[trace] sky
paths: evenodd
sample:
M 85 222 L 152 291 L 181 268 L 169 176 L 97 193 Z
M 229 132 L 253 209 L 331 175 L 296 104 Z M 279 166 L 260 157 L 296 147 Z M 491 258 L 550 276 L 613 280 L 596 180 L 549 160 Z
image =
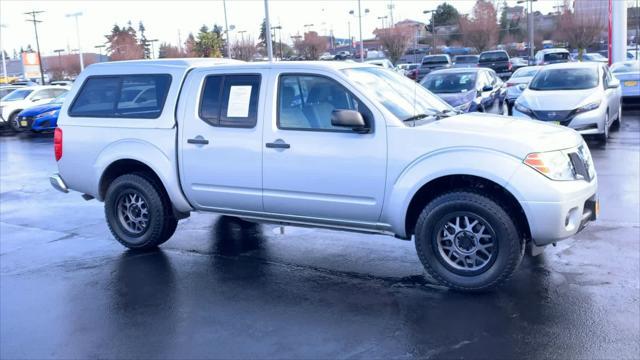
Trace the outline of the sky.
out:
M 84 52 L 99 52 L 93 47 L 103 43 L 114 24 L 124 25 L 130 20 L 136 29 L 141 20 L 145 25 L 147 39 L 159 39 L 155 51 L 161 41 L 176 45 L 179 40 L 184 41 L 189 32 L 196 33 L 203 24 L 209 27 L 216 23 L 224 26 L 223 0 L 82 0 L 69 1 L 47 0 L 34 1 L 26 0 L 0 0 L 0 46 L 10 54 L 30 43 L 35 50 L 35 36 L 32 22 L 26 22 L 25 12 L 35 10 L 45 11 L 39 15 L 38 34 L 43 55 L 53 54 L 55 49 L 78 49 L 78 41 L 74 18 L 65 15 L 79 12 L 80 43 Z M 269 9 L 272 26 L 281 25 L 283 41 L 305 30 L 305 25 L 314 24 L 310 28 L 322 35 L 329 34 L 332 29 L 336 38 L 349 38 L 349 26 L 352 37 L 358 38 L 358 18 L 349 14 L 349 10 L 358 10 L 358 0 L 269 0 Z M 361 7 L 370 11 L 363 19 L 363 38 L 370 38 L 375 27 L 380 27 L 382 21 L 390 21 L 391 14 L 387 6 L 393 4 L 393 21 L 411 19 L 426 22 L 429 15 L 424 15 L 421 11 L 435 9 L 443 0 L 361 0 Z M 226 0 L 228 24 L 236 27 L 230 32 L 231 42 L 243 36 L 251 36 L 257 40 L 260 24 L 264 16 L 264 0 Z M 543 13 L 551 12 L 562 0 L 540 0 L 534 3 L 534 9 Z M 476 0 L 448 0 L 461 13 L 469 13 Z M 516 0 L 507 0 L 508 5 L 515 5 Z M 385 15 L 387 19 L 378 20 Z

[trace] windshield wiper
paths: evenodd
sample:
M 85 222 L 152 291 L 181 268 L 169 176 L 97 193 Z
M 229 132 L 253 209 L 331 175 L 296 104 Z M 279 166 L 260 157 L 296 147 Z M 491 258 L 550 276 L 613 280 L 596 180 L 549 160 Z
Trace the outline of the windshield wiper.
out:
M 444 117 L 448 117 L 462 113 L 460 111 L 453 109 L 446 109 L 442 111 L 434 111 L 433 113 L 427 114 L 423 113 L 412 116 L 402 120 L 404 122 L 413 121 L 422 119 L 426 117 L 432 116 L 436 118 L 436 120 L 438 120 Z
M 433 116 L 436 114 L 426 114 L 422 113 L 420 114 L 414 115 L 410 117 L 406 118 L 402 120 L 403 122 L 419 120 L 429 116 Z

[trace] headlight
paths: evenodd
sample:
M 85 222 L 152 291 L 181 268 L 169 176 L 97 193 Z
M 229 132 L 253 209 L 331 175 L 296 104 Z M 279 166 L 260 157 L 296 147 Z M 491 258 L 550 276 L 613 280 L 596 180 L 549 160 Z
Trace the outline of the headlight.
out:
M 52 111 L 45 112 L 38 115 L 34 118 L 40 118 L 48 116 L 53 116 L 57 115 L 57 114 L 59 110 L 50 110 Z
M 521 103 L 516 101 L 515 105 L 515 109 L 518 111 L 527 115 L 531 115 L 532 117 L 533 113 L 532 110 L 525 106 Z
M 562 180 L 564 181 L 577 179 L 574 169 L 569 156 L 562 151 L 550 151 L 552 152 L 531 153 L 525 158 L 524 163 L 552 180 Z
M 467 112 L 471 105 L 471 102 L 467 102 L 454 108 L 457 110 L 463 112 Z
M 587 112 L 598 108 L 600 106 L 601 102 L 600 100 L 593 102 L 578 108 L 575 110 L 576 114 Z

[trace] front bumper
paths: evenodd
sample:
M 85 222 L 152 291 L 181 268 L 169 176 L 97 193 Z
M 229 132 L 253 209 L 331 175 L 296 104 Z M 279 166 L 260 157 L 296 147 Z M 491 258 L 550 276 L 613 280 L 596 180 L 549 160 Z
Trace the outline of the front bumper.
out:
M 59 174 L 56 173 L 49 178 L 51 184 L 53 188 L 64 193 L 68 193 L 70 191 L 69 190 L 66 184 Z
M 575 116 L 574 117 L 564 121 L 545 121 L 543 122 L 552 123 L 569 127 L 573 129 L 582 135 L 596 135 L 603 134 L 605 130 L 604 120 L 605 116 L 604 112 L 607 109 L 599 109 L 601 108 L 591 111 L 585 112 Z M 543 121 L 535 118 L 518 111 L 514 106 L 511 114 L 515 117 L 521 117 L 534 120 Z
M 509 184 L 510 190 L 525 189 L 529 192 L 525 200 L 520 202 L 527 219 L 533 242 L 537 246 L 544 246 L 571 237 L 580 231 L 589 223 L 597 218 L 599 214 L 599 204 L 597 196 L 597 176 L 589 182 L 584 180 L 566 181 L 556 181 L 550 180 L 530 168 L 523 165 L 514 175 Z

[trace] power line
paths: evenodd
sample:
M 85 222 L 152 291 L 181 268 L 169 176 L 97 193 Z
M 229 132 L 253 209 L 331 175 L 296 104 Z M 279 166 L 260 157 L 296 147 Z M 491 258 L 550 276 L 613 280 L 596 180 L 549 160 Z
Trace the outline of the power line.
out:
M 40 72 L 41 80 L 41 85 L 45 85 L 44 74 L 41 56 L 39 44 L 39 41 L 37 29 L 37 23 L 41 23 L 43 21 L 36 19 L 36 15 L 43 13 L 45 12 L 43 11 L 39 11 L 33 10 L 30 12 L 23 13 L 26 15 L 31 15 L 32 19 L 26 19 L 26 21 L 31 22 L 33 23 L 34 27 L 36 42 L 38 60 Z

